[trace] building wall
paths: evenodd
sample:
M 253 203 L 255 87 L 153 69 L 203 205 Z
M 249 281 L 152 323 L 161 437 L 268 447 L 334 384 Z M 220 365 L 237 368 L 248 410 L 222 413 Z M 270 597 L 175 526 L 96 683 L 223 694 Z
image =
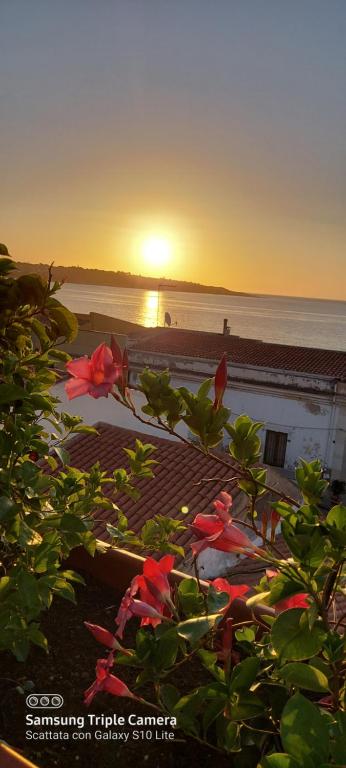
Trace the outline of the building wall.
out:
M 108 345 L 110 344 L 110 335 L 107 331 L 91 330 L 87 330 L 79 329 L 77 337 L 71 342 L 65 344 L 61 344 L 60 348 L 72 356 L 76 357 L 85 355 L 90 356 L 97 347 L 104 342 Z M 125 348 L 127 339 L 126 335 L 116 333 L 115 336 L 118 343 L 121 349 Z
M 230 366 L 229 371 L 231 382 L 225 393 L 224 404 L 231 409 L 231 419 L 243 413 L 265 424 L 260 434 L 264 448 L 267 429 L 288 434 L 284 469 L 289 476 L 293 475 L 296 462 L 301 458 L 308 460 L 319 458 L 332 479 L 346 479 L 346 383 L 336 382 L 330 378 L 243 366 Z M 147 366 L 161 370 L 170 367 L 173 387 L 186 386 L 196 393 L 203 379 L 214 376 L 216 363 L 192 358 L 143 353 L 130 349 L 131 384 L 136 382 L 138 372 Z M 58 385 L 56 391 L 63 401 L 62 409 L 81 415 L 87 423 L 91 424 L 102 421 L 150 434 L 162 434 L 151 424 L 142 424 L 132 414 L 112 398 L 94 400 L 89 396 L 68 402 L 62 385 Z M 79 331 L 77 349 L 68 349 L 75 354 L 88 354 L 102 341 L 110 342 L 106 334 L 93 331 Z M 140 393 L 135 393 L 134 398 L 138 413 L 145 402 Z M 188 428 L 182 424 L 178 430 L 184 437 L 188 435 Z M 123 346 L 127 338 L 117 335 L 118 342 Z
M 267 429 L 288 434 L 284 469 L 289 475 L 293 475 L 296 463 L 301 457 L 308 461 L 318 457 L 330 478 L 346 479 L 346 452 L 345 448 L 346 428 L 346 385 L 341 383 L 336 384 L 332 378 L 246 366 L 229 366 L 229 373 L 232 384 L 227 389 L 224 396 L 224 404 L 231 409 L 232 420 L 238 415 L 245 413 L 255 420 L 266 424 L 260 433 L 264 450 Z M 141 370 L 145 365 L 161 369 L 170 367 L 173 387 L 186 386 L 196 392 L 202 380 L 215 374 L 215 364 L 208 361 L 162 355 L 142 353 L 131 350 L 131 362 L 134 378 L 136 370 Z

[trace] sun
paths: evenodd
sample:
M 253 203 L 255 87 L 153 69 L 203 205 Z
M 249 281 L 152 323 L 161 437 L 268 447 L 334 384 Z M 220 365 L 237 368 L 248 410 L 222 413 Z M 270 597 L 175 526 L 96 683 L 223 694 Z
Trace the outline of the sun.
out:
M 141 244 L 140 250 L 142 259 L 148 267 L 156 269 L 164 267 L 168 264 L 172 257 L 172 244 L 168 237 L 154 234 L 145 237 Z

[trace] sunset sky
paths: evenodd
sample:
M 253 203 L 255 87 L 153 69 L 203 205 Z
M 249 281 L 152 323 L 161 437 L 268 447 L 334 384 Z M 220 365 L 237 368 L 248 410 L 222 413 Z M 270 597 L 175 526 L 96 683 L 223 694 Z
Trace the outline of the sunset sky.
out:
M 237 290 L 346 299 L 346 0 L 0 0 L 0 238 L 18 260 L 115 269 L 221 285 Z

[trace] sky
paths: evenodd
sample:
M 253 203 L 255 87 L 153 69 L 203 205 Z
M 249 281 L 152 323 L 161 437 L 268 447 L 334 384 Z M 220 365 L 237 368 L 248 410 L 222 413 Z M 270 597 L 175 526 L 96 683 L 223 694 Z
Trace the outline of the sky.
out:
M 0 0 L 0 237 L 17 260 L 94 267 L 198 281 L 242 291 L 346 299 L 346 0 L 71 0 Z

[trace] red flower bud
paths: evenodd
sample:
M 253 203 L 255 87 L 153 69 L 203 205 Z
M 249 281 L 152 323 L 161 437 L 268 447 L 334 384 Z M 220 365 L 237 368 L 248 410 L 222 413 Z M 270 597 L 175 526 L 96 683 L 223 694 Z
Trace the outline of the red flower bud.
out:
M 227 384 L 227 359 L 225 352 L 217 368 L 214 380 L 215 397 L 214 404 L 214 409 L 219 409 L 222 405 L 222 400 Z
M 98 642 L 113 650 L 124 650 L 113 634 L 104 628 L 93 624 L 88 622 L 84 622 L 84 624 Z

